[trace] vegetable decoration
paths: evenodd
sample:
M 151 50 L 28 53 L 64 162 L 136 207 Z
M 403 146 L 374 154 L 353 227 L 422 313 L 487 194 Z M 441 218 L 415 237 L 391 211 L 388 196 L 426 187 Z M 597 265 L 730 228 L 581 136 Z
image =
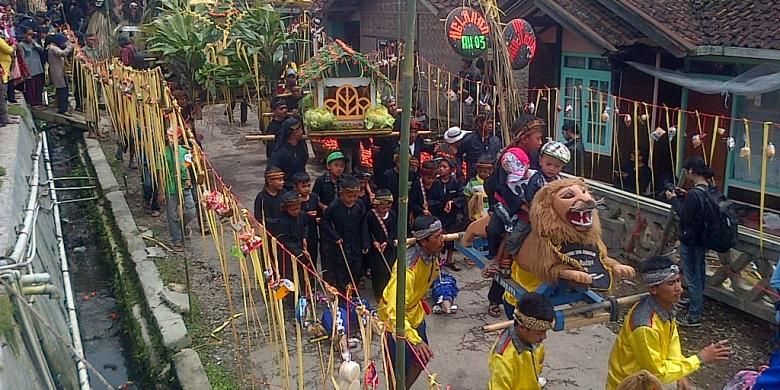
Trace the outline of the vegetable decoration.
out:
M 375 106 L 370 108 L 365 112 L 364 117 L 365 128 L 370 130 L 374 128 L 381 129 L 392 128 L 395 120 L 395 118 L 389 114 L 385 106 Z
M 308 109 L 304 114 L 304 123 L 306 127 L 310 129 L 323 130 L 332 128 L 336 119 L 334 115 L 327 108 L 321 107 Z

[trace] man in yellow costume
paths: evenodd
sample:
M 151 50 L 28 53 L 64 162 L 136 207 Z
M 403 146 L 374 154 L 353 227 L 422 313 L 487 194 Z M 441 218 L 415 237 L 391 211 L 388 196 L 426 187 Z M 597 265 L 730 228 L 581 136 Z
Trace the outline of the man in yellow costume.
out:
M 429 346 L 426 332 L 425 315 L 431 312 L 424 300 L 426 294 L 430 289 L 432 282 L 440 275 L 439 255 L 444 246 L 442 224 L 437 218 L 423 215 L 415 219 L 411 231 L 417 243 L 408 249 L 406 258 L 407 264 L 405 290 L 406 311 L 404 315 L 405 331 L 403 336 L 393 335 L 397 316 L 396 305 L 397 264 L 393 268 L 389 281 L 379 302 L 378 316 L 387 326 L 386 338 L 389 362 L 395 365 L 395 342 L 406 342 L 405 363 L 406 381 L 405 388 L 409 390 L 429 361 L 433 358 L 433 353 Z
M 728 359 L 730 352 L 726 340 L 711 344 L 703 349 L 696 355 L 688 357 L 683 356 L 673 312 L 674 304 L 678 302 L 681 296 L 682 290 L 679 268 L 670 258 L 662 256 L 654 256 L 641 263 L 640 273 L 651 294 L 645 297 L 634 305 L 627 315 L 609 358 L 609 367 L 606 390 L 614 390 L 629 376 L 641 370 L 647 370 L 666 385 L 677 383 L 677 388 L 681 390 L 693 389 L 687 377 L 697 370 L 704 364 Z
M 488 385 L 488 390 L 529 390 L 540 389 L 547 380 L 539 377 L 544 359 L 544 348 L 541 343 L 546 339 L 547 332 L 553 328 L 555 315 L 553 307 L 549 301 L 541 295 L 534 293 L 525 294 L 519 301 L 514 311 L 514 324 L 502 332 L 491 353 L 489 360 L 490 379 Z

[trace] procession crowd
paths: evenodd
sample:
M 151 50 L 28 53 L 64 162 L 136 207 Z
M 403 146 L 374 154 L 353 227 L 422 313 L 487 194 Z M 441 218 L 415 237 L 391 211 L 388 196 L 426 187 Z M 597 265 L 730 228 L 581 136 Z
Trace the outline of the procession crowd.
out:
M 411 121 L 409 145 L 410 164 L 409 177 L 400 177 L 400 143 L 397 137 L 339 141 L 339 150 L 329 152 L 324 160 L 327 172 L 313 179 L 305 170 L 311 159 L 298 109 L 297 73 L 289 70 L 281 94 L 271 102 L 273 118 L 265 131 L 275 137 L 266 146 L 268 162 L 264 175 L 265 184 L 254 200 L 254 218 L 266 227 L 292 254 L 278 257 L 281 276 L 292 280 L 295 260 L 322 271 L 323 279 L 346 297 L 369 285 L 378 303 L 378 319 L 394 325 L 398 316 L 404 317 L 405 334 L 395 334 L 393 325 L 385 335 L 392 364 L 405 364 L 407 376 L 406 388 L 410 388 L 435 354 L 428 345 L 426 314 L 451 314 L 457 312 L 458 284 L 456 274 L 462 269 L 452 243 L 443 239 L 444 234 L 461 232 L 471 222 L 489 216 L 487 231 L 488 253 L 494 264 L 483 272 L 486 277 L 520 278 L 512 262 L 532 228 L 529 216 L 536 192 L 561 177 L 561 172 L 583 177 L 585 151 L 577 124 L 565 123 L 560 130 L 566 142 L 543 141 L 543 135 L 559 131 L 527 111 L 509 126 L 510 140 L 502 140 L 494 115 L 487 110 L 473 116 L 466 130 L 454 125 L 444 133 L 442 142 L 430 145 L 418 132 L 428 129 L 428 117 L 418 105 Z M 712 170 L 699 157 L 691 157 L 682 165 L 692 186 L 688 191 L 676 189 L 665 194 L 680 218 L 680 264 L 662 255 L 643 260 L 637 271 L 650 293 L 629 310 L 610 355 L 606 389 L 648 389 L 676 383 L 679 389 L 692 389 L 688 376 L 704 365 L 730 358 L 728 340 L 716 341 L 693 356 L 684 356 L 676 326 L 701 326 L 707 245 L 705 224 L 709 195 L 715 192 Z M 0 127 L 19 120 L 8 115 L 6 102 L 12 102 L 18 89 L 34 110 L 45 107 L 45 68 L 55 92 L 58 113 L 68 115 L 70 90 L 66 70 L 77 40 L 83 50 L 77 60 L 88 62 L 98 60 L 95 34 L 64 35 L 57 30 L 66 17 L 77 33 L 83 30 L 86 10 L 56 1 L 48 9 L 70 11 L 14 16 L 14 6 L 1 3 L 0 77 Z M 488 314 L 496 318 L 504 314 L 514 324 L 501 332 L 488 357 L 490 373 L 488 389 L 538 389 L 545 385 L 542 370 L 545 336 L 554 326 L 555 311 L 548 298 L 533 292 L 516 298 L 494 280 L 486 297 Z M 183 145 L 177 153 L 171 141 L 164 150 L 169 172 L 164 184 L 156 189 L 146 156 L 135 156 L 129 142 L 122 143 L 117 158 L 129 151 L 129 167 L 143 169 L 145 203 L 152 216 L 159 217 L 164 206 L 173 249 L 183 251 L 183 242 L 193 232 L 189 225 L 200 216 L 198 195 L 185 160 L 189 152 Z M 408 238 L 396 236 L 399 223 L 407 224 L 414 242 L 406 254 L 406 312 L 396 312 L 397 249 Z M 647 190 L 650 174 L 641 150 L 620 173 L 620 188 L 631 192 Z M 173 94 L 198 143 L 201 139 L 194 130 L 195 107 L 183 90 L 177 89 Z M 137 66 L 136 51 L 129 38 L 120 38 L 120 57 L 125 65 Z M 617 277 L 633 277 L 635 269 L 620 264 L 612 269 Z M 406 343 L 406 361 L 395 361 L 395 342 Z M 400 116 L 394 98 L 386 97 L 382 101 L 393 116 Z M 399 184 L 405 180 L 409 186 L 408 200 L 399 198 Z M 363 166 L 360 150 L 371 150 L 371 166 Z M 399 221 L 398 207 L 408 208 L 409 220 Z M 464 80 L 475 80 L 472 67 L 464 67 Z M 81 108 L 80 94 L 75 93 L 77 110 Z M 90 136 L 102 138 L 96 128 Z M 396 130 L 400 129 L 400 117 L 396 117 Z M 683 307 L 685 315 L 675 315 Z M 684 298 L 683 280 L 688 294 Z
M 461 269 L 452 253 L 452 243 L 443 241 L 443 234 L 462 231 L 468 222 L 490 215 L 487 235 L 489 254 L 496 264 L 484 273 L 490 278 L 494 272 L 516 279 L 512 261 L 530 230 L 529 211 L 537 190 L 560 178 L 561 171 L 573 173 L 582 163 L 582 146 L 576 126 L 567 123 L 562 130 L 568 142 L 541 141 L 548 124 L 532 115 L 523 113 L 511 126 L 512 141 L 502 150 L 490 113 L 475 116 L 473 132 L 454 127 L 447 130 L 440 145 L 428 146 L 417 133 L 425 127 L 425 116 L 415 115 L 411 122 L 408 221 L 398 221 L 399 147 L 398 138 L 376 139 L 367 146 L 373 151 L 373 171 L 339 151 L 329 152 L 325 161 L 327 172 L 313 179 L 305 170 L 309 157 L 300 120 L 287 112 L 287 102 L 279 98 L 272 103 L 274 118 L 268 131 L 276 136 L 265 173 L 265 185 L 255 198 L 254 215 L 299 259 L 322 271 L 324 279 L 346 296 L 369 283 L 378 303 L 379 319 L 393 325 L 398 316 L 404 316 L 404 335 L 386 334 L 390 361 L 395 364 L 394 347 L 397 341 L 406 343 L 407 389 L 412 385 L 434 355 L 428 344 L 425 316 L 430 313 L 455 313 L 458 285 L 453 273 Z M 683 220 L 683 259 L 690 299 L 685 302 L 680 267 L 668 257 L 655 257 L 645 260 L 638 270 L 650 293 L 629 311 L 609 359 L 608 389 L 645 389 L 651 383 L 675 383 L 682 389 L 692 388 L 687 377 L 702 365 L 729 358 L 727 340 L 714 343 L 693 356 L 683 356 L 677 325 L 698 326 L 702 302 L 698 282 L 687 274 L 698 275 L 684 258 L 703 262 L 702 225 L 686 215 L 702 215 L 700 195 L 694 190 L 694 196 L 675 198 L 680 192 L 668 193 Z M 531 292 L 517 299 L 494 281 L 489 292 L 489 314 L 497 317 L 504 313 L 515 324 L 502 332 L 489 357 L 490 389 L 538 389 L 546 383 L 541 374 L 546 333 L 553 328 L 555 314 L 551 303 L 543 296 Z M 395 263 L 398 240 L 396 233 L 397 223 L 407 223 L 415 244 L 406 252 L 406 313 L 395 312 L 397 267 Z M 712 173 L 701 158 L 689 158 L 684 167 L 694 184 L 709 190 Z M 279 265 L 284 277 L 291 278 L 293 258 L 281 258 Z M 617 277 L 633 277 L 633 267 L 620 265 L 612 269 Z M 674 312 L 683 304 L 689 304 L 688 314 L 675 319 Z M 389 112 L 398 113 L 394 101 L 390 97 L 384 100 Z

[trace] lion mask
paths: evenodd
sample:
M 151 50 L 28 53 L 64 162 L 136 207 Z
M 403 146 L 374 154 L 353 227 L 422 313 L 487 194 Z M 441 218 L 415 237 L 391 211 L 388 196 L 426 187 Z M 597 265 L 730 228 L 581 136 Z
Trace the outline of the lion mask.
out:
M 608 289 L 611 285 L 611 275 L 610 270 L 617 261 L 607 258 L 607 249 L 601 238 L 601 229 L 596 208 L 597 204 L 584 181 L 580 179 L 562 179 L 551 182 L 539 190 L 534 198 L 530 212 L 530 218 L 532 229 L 515 258 L 520 267 L 546 282 L 557 282 L 560 278 L 572 280 L 577 283 L 591 284 L 594 289 Z

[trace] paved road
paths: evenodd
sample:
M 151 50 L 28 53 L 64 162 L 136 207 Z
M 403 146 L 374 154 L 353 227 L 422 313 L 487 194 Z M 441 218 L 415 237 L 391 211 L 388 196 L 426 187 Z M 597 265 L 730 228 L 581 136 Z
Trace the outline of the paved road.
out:
M 485 389 L 488 377 L 487 360 L 489 351 L 498 334 L 483 334 L 481 325 L 498 321 L 486 315 L 486 299 L 489 282 L 482 278 L 478 269 L 465 269 L 455 274 L 462 291 L 457 301 L 460 311 L 453 316 L 430 316 L 428 320 L 428 334 L 436 357 L 429 366 L 430 371 L 437 374 L 438 381 L 443 385 L 451 385 L 453 389 Z M 591 326 L 574 331 L 550 333 L 546 345 L 547 353 L 543 374 L 548 380 L 548 389 L 603 389 L 606 375 L 608 357 L 615 335 L 604 326 Z M 204 117 L 213 119 L 199 122 L 199 132 L 204 135 L 204 149 L 210 160 L 225 182 L 232 186 L 240 201 L 251 210 L 253 199 L 262 186 L 265 163 L 265 149 L 261 142 L 243 140 L 243 135 L 256 128 L 256 121 L 251 118 L 247 128 L 227 128 L 220 109 L 212 107 L 204 113 Z M 258 347 L 251 355 L 252 360 L 262 368 L 257 375 L 274 384 L 281 384 L 274 352 L 270 347 Z M 321 388 L 319 353 L 314 345 L 306 348 L 304 359 L 306 388 Z M 296 358 L 295 351 L 290 351 L 291 369 L 290 378 L 297 377 L 295 365 Z M 310 173 L 317 174 L 321 172 L 321 167 L 309 166 Z M 428 388 L 422 378 L 414 389 Z M 288 333 L 289 339 L 294 341 L 294 333 Z M 363 356 L 359 350 L 354 356 Z M 218 270 L 217 259 L 214 265 Z M 377 352 L 378 345 L 372 349 Z

